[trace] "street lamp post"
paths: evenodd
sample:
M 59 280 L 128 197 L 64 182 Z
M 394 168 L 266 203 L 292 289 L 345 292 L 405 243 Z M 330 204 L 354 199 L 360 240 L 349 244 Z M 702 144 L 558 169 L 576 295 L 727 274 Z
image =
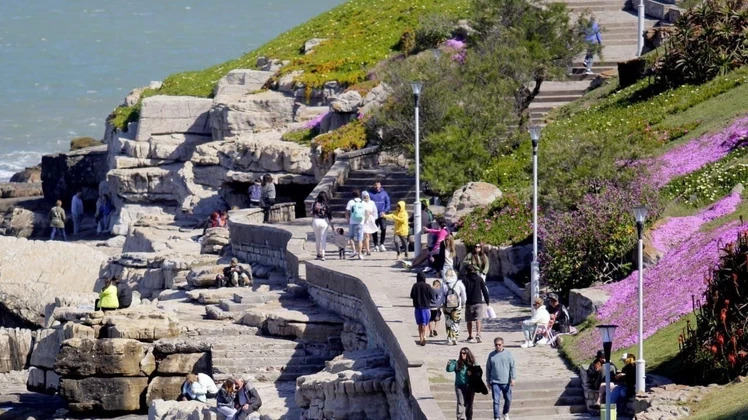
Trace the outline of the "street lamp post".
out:
M 611 420 L 611 400 L 610 377 L 610 358 L 613 338 L 617 325 L 599 325 L 597 327 L 600 332 L 603 343 L 603 349 L 606 363 L 605 366 L 606 394 L 605 400 L 606 414 L 605 420 Z
M 634 207 L 634 214 L 637 228 L 638 238 L 638 359 L 636 362 L 636 393 L 641 393 L 645 391 L 645 362 L 643 352 L 643 231 L 647 213 L 647 208 L 643 206 Z
M 644 21 L 645 11 L 644 0 L 639 0 L 638 11 L 638 26 L 637 49 L 637 57 L 641 56 L 643 48 L 644 38 L 643 31 L 644 33 Z
M 539 296 L 539 277 L 538 246 L 538 159 L 538 144 L 540 139 L 541 127 L 537 125 L 534 125 L 529 128 L 530 136 L 532 141 L 533 179 L 533 250 L 531 268 L 531 292 L 530 301 L 533 302 L 535 298 Z
M 414 255 L 417 259 L 421 251 L 421 213 L 420 190 L 420 155 L 419 144 L 420 140 L 419 123 L 419 114 L 420 96 L 423 84 L 419 81 L 415 81 L 411 83 L 415 106 L 415 190 L 414 216 L 413 220 L 414 226 Z

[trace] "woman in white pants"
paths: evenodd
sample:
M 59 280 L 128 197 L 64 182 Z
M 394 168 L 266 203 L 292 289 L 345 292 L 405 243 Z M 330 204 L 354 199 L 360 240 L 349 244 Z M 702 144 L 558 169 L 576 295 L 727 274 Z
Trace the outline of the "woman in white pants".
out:
M 325 251 L 327 243 L 327 231 L 329 227 L 332 216 L 329 208 L 327 195 L 324 191 L 319 193 L 316 200 L 312 206 L 312 215 L 313 219 L 312 223 L 312 227 L 315 236 L 316 252 L 316 258 L 325 261 Z
M 371 255 L 370 246 L 372 234 L 379 232 L 380 230 L 379 226 L 377 226 L 375 221 L 378 219 L 378 211 L 375 203 L 370 198 L 368 191 L 363 191 L 361 195 L 365 208 L 365 216 L 363 230 L 365 236 L 362 251 L 366 253 L 366 255 Z
M 546 326 L 550 320 L 550 315 L 546 309 L 542 298 L 538 297 L 533 303 L 533 313 L 531 318 L 526 320 L 522 321 L 522 329 L 525 341 L 520 347 L 525 348 L 534 347 L 533 338 L 533 334 L 538 326 Z

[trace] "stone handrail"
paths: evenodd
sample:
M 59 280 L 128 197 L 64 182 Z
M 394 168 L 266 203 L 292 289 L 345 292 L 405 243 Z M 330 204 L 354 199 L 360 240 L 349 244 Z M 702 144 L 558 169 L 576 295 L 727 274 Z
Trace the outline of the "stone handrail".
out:
M 282 222 L 295 220 L 295 202 L 284 202 L 282 203 L 277 203 L 270 207 L 269 222 L 272 223 Z M 246 219 L 251 223 L 258 224 L 262 224 L 264 219 L 264 214 L 261 208 L 252 208 L 250 209 L 246 209 Z
M 250 223 L 248 216 L 249 209 L 230 211 L 229 216 L 229 227 L 232 247 L 236 256 L 246 262 L 253 262 L 267 254 L 276 256 L 275 267 L 285 266 L 287 275 L 296 281 L 306 283 L 311 297 L 321 306 L 347 317 L 355 319 L 365 325 L 370 346 L 382 348 L 390 357 L 390 364 L 395 371 L 400 391 L 404 397 L 397 408 L 398 418 L 422 420 L 429 419 L 441 420 L 445 418 L 430 390 L 427 369 L 421 353 L 399 316 L 396 310 L 382 291 L 372 289 L 360 278 L 302 259 L 307 241 L 307 228 L 312 222 L 307 219 L 299 219 L 292 225 L 261 225 Z
M 330 199 L 339 186 L 344 184 L 351 169 L 355 170 L 362 166 L 363 160 L 378 153 L 380 146 L 373 146 L 362 149 L 344 153 L 337 155 L 334 163 L 317 185 L 307 197 L 304 202 L 307 216 L 311 216 L 311 211 L 312 205 L 320 193 L 325 191 Z

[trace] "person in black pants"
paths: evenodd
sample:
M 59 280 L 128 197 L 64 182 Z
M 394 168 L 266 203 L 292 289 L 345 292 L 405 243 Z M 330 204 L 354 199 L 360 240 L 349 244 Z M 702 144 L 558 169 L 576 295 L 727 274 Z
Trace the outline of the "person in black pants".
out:
M 385 246 L 384 246 L 386 231 L 386 222 L 383 215 L 391 211 L 391 205 L 390 198 L 387 192 L 383 190 L 380 182 L 376 181 L 373 185 L 373 187 L 369 192 L 370 199 L 374 202 L 377 208 L 378 218 L 374 221 L 381 231 L 373 233 L 374 248 L 378 251 L 385 251 Z

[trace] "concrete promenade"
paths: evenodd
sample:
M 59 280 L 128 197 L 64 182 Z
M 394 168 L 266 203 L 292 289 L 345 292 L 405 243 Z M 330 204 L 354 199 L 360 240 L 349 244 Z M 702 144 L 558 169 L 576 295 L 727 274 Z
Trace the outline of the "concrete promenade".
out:
M 504 337 L 506 348 L 514 355 L 517 365 L 517 379 L 513 397 L 515 401 L 526 400 L 525 404 L 514 404 L 518 413 L 511 418 L 565 419 L 570 418 L 589 418 L 586 414 L 570 414 L 568 409 L 554 411 L 553 397 L 548 408 L 540 400 L 537 391 L 547 390 L 550 384 L 561 393 L 566 385 L 576 377 L 558 354 L 558 350 L 548 347 L 521 349 L 522 335 L 519 323 L 530 315 L 529 306 L 522 305 L 519 299 L 500 282 L 488 282 L 492 306 L 498 315 L 497 319 L 487 320 L 482 334 L 483 342 L 469 344 L 465 342 L 467 338 L 466 321 L 462 320 L 460 335 L 457 346 L 446 345 L 444 322 L 440 322 L 438 337 L 429 338 L 426 347 L 415 346 L 415 357 L 426 361 L 431 391 L 448 419 L 454 417 L 454 394 L 453 387 L 454 375 L 445 371 L 447 360 L 458 357 L 460 347 L 467 346 L 472 350 L 478 361 L 484 368 L 487 356 L 493 349 L 493 338 L 499 336 Z M 323 266 L 361 279 L 372 293 L 385 294 L 408 330 L 414 343 L 419 340 L 409 293 L 415 279 L 415 273 L 404 271 L 397 261 L 389 238 L 387 252 L 374 252 L 363 260 L 339 260 L 337 250 L 329 240 L 326 262 L 314 260 L 316 253 L 310 219 L 301 219 L 275 226 L 292 231 L 295 238 L 305 237 L 302 255 L 298 255 L 300 267 L 306 260 L 311 264 Z M 490 396 L 477 398 L 475 418 L 490 418 L 490 402 L 478 400 L 486 398 L 490 401 Z M 430 275 L 428 282 L 434 280 Z

